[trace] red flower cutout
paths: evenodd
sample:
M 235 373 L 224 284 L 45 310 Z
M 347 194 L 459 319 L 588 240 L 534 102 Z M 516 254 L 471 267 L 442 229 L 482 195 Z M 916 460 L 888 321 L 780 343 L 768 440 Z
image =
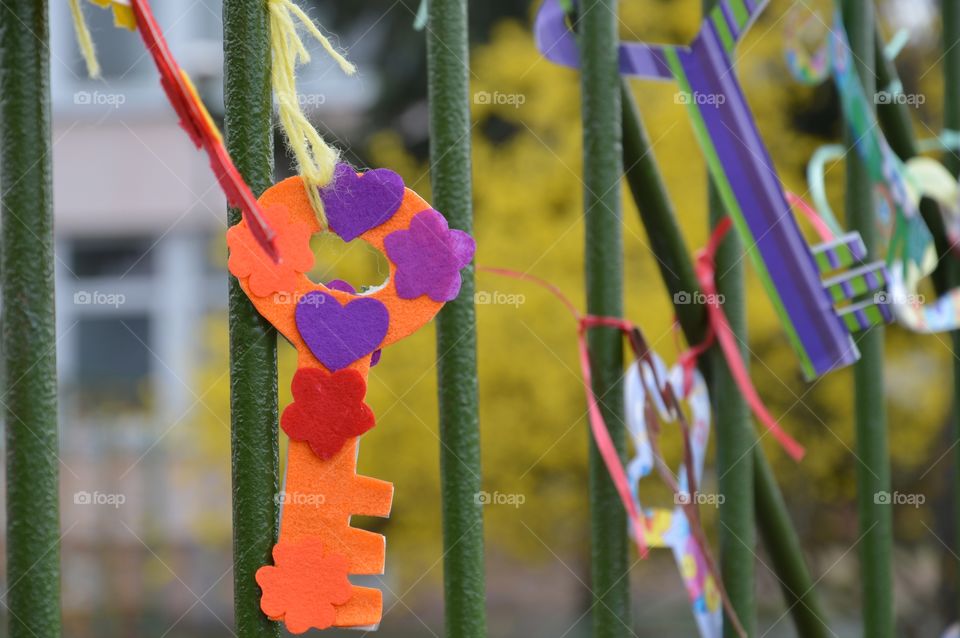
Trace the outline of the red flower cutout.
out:
M 315 258 L 309 243 L 311 230 L 307 224 L 290 221 L 288 208 L 278 205 L 263 211 L 268 224 L 277 232 L 276 244 L 280 257 L 280 264 L 276 263 L 261 249 L 244 220 L 227 230 L 227 242 L 230 252 L 228 267 L 231 273 L 239 279 L 249 277 L 248 287 L 254 296 L 265 297 L 273 293 L 290 293 L 296 289 L 298 275 L 309 271 L 313 266 Z
M 292 440 L 308 442 L 313 452 L 322 459 L 329 459 L 341 450 L 347 440 L 363 434 L 375 425 L 374 413 L 364 402 L 366 383 L 359 371 L 352 369 L 341 369 L 331 374 L 320 369 L 302 368 L 296 372 L 291 386 L 294 400 L 283 412 L 281 420 L 282 428 Z
M 352 586 L 348 578 L 349 559 L 340 554 L 325 554 L 320 540 L 315 538 L 305 538 L 295 541 L 282 541 L 273 547 L 274 566 L 264 566 L 258 569 L 255 578 L 263 592 L 260 604 L 262 611 L 272 620 L 283 620 L 290 633 L 299 634 L 312 628 L 323 629 L 330 627 L 336 620 L 335 606 L 344 604 L 352 597 Z

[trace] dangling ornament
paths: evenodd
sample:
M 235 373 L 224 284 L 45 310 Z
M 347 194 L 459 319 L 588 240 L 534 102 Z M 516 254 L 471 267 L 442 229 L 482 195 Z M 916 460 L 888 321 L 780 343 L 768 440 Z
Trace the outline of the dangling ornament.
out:
M 676 101 L 685 106 L 714 184 L 756 270 L 808 380 L 859 360 L 859 352 L 850 333 L 892 319 L 890 310 L 874 295 L 887 281 L 883 262 L 869 262 L 859 234 L 850 232 L 832 243 L 809 248 L 793 215 L 781 181 L 758 130 L 735 73 L 732 54 L 737 43 L 766 4 L 765 0 L 722 0 L 706 15 L 700 31 L 689 46 L 651 45 L 635 42 L 622 43 L 619 48 L 620 70 L 623 74 L 658 80 L 675 80 L 679 85 Z M 579 54 L 573 32 L 568 28 L 565 13 L 558 0 L 545 0 L 538 14 L 535 28 L 538 48 L 553 62 L 574 67 L 579 66 Z
M 942 164 L 930 157 L 914 157 L 905 162 L 898 157 L 885 137 L 875 114 L 875 105 L 907 99 L 899 86 L 882 87 L 870 100 L 866 94 L 857 72 L 841 15 L 837 12 L 825 47 L 810 55 L 800 43 L 802 23 L 789 24 L 786 33 L 788 63 L 795 77 L 804 83 L 815 84 L 831 76 L 839 94 L 844 118 L 855 142 L 854 146 L 865 166 L 874 191 L 874 203 L 877 208 L 877 224 L 882 235 L 889 273 L 888 290 L 882 294 L 883 301 L 892 308 L 898 323 L 911 330 L 924 333 L 950 331 L 960 327 L 960 286 L 950 289 L 928 303 L 920 288 L 922 281 L 931 275 L 942 258 L 938 253 L 930 230 L 920 211 L 921 198 L 928 197 L 938 205 L 946 236 L 955 257 L 960 250 L 960 184 Z M 828 225 L 839 233 L 841 227 L 827 201 L 822 170 L 826 161 L 845 157 L 847 148 L 823 147 L 815 154 L 808 171 L 810 186 L 818 211 Z
M 445 303 L 457 296 L 461 283 L 460 271 L 471 261 L 476 245 L 467 233 L 449 228 L 443 216 L 405 186 L 397 174 L 384 168 L 360 173 L 343 163 L 336 166 L 333 182 L 318 192 L 330 226 L 321 227 L 300 177 L 292 177 L 268 189 L 259 199 L 278 235 L 279 265 L 265 258 L 244 221 L 228 230 L 229 267 L 258 311 L 298 350 L 298 366 L 292 385 L 294 401 L 282 413 L 281 426 L 290 438 L 279 540 L 273 551 L 274 565 L 260 568 L 256 577 L 263 591 L 261 607 L 270 618 L 283 621 L 292 633 L 329 627 L 370 627 L 379 624 L 382 612 L 382 592 L 350 584 L 348 575 L 383 574 L 385 551 L 384 536 L 349 526 L 351 516 L 389 516 L 394 488 L 390 483 L 356 474 L 359 437 L 375 425 L 374 414 L 364 401 L 368 373 L 374 354 L 427 324 Z M 389 278 L 380 286 L 357 294 L 349 286 L 316 284 L 306 276 L 314 261 L 309 242 L 312 234 L 330 232 L 347 241 L 358 238 L 383 253 L 389 262 Z

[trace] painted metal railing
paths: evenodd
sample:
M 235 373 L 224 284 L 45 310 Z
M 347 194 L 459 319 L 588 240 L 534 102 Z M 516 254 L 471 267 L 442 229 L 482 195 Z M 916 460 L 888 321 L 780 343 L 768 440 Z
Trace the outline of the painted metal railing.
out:
M 955 0 L 944 0 L 941 5 L 942 11 L 943 47 L 944 130 L 960 130 L 960 47 L 954 45 L 960 41 L 960 3 Z M 953 417 L 954 421 L 952 435 L 956 440 L 960 440 L 960 331 L 954 331 L 951 336 L 953 355 L 953 388 L 954 392 Z M 955 261 L 948 261 L 944 280 L 947 289 L 960 285 L 960 265 Z M 960 176 L 960 151 L 954 150 L 947 153 L 943 163 L 954 176 Z M 960 525 L 954 524 L 957 531 L 954 540 L 955 563 L 953 574 L 960 574 L 960 559 L 956 559 L 957 551 L 960 546 Z M 960 489 L 954 488 L 957 517 L 960 517 Z M 960 466 L 960 445 L 955 460 Z
M 279 451 L 276 330 L 254 308 L 235 277 L 229 275 L 230 390 L 233 504 L 234 604 L 238 638 L 266 638 L 280 635 L 279 624 L 269 621 L 260 611 L 260 590 L 255 581 L 256 569 L 271 562 L 271 550 L 278 536 Z M 227 148 L 239 170 L 256 196 L 273 184 L 273 146 L 270 35 L 270 22 L 266 0 L 225 0 L 223 9 L 225 132 Z M 229 210 L 228 221 L 231 226 L 240 221 L 240 210 Z
M 884 328 L 876 326 L 858 336 L 857 341 L 862 357 L 854 366 L 855 401 L 857 500 L 861 539 L 858 547 L 863 598 L 862 614 L 865 635 L 879 638 L 892 637 L 894 633 L 892 593 L 892 509 L 875 495 L 890 491 L 890 464 L 887 439 L 887 426 L 883 377 Z M 872 0 L 844 0 L 840 3 L 851 48 L 852 57 L 867 95 L 875 95 L 875 25 Z M 874 255 L 880 243 L 872 203 L 872 188 L 865 164 L 857 153 L 849 153 L 846 160 L 845 206 L 849 228 L 860 232 L 868 251 Z M 856 141 L 848 129 L 844 144 L 852 148 Z
M 0 245 L 0 266 L 2 281 L 2 338 L 3 384 L 2 401 L 6 431 L 7 565 L 7 589 L 3 604 L 6 608 L 10 638 L 54 637 L 60 634 L 60 573 L 59 476 L 54 275 L 49 32 L 47 0 L 19 0 L 0 4 L 0 198 L 2 202 L 2 241 Z
M 581 67 L 585 241 L 585 268 L 587 312 L 592 315 L 618 317 L 623 315 L 623 281 L 621 188 L 622 168 L 620 116 L 621 104 L 617 43 L 617 2 L 613 0 L 586 0 L 580 3 L 579 39 Z M 591 528 L 591 575 L 593 635 L 598 638 L 612 638 L 626 635 L 631 625 L 631 606 L 629 581 L 630 549 L 625 512 L 598 448 L 591 437 L 589 445 L 589 485 Z M 593 372 L 593 390 L 614 443 L 623 458 L 626 444 L 623 408 L 623 343 L 618 329 L 594 326 L 587 334 Z
M 440 429 L 440 470 L 443 540 L 445 625 L 447 637 L 480 638 L 486 635 L 485 594 L 482 509 L 476 505 L 476 498 L 482 488 L 481 483 L 474 293 L 474 267 L 472 263 L 463 272 L 459 296 L 446 304 L 437 317 L 437 359 Z M 430 142 L 430 164 L 433 206 L 447 217 L 450 227 L 472 232 L 471 129 L 469 103 L 469 60 L 466 0 L 430 0 L 426 30 Z

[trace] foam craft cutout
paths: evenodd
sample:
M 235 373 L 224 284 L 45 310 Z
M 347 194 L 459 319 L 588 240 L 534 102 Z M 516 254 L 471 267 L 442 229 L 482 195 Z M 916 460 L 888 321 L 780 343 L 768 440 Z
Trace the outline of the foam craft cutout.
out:
M 370 229 L 378 226 L 391 217 L 400 205 L 404 195 L 404 185 L 401 177 L 396 173 L 388 169 L 376 169 L 358 176 L 348 164 L 338 164 L 334 172 L 334 177 L 332 183 L 320 190 L 320 197 L 324 206 L 324 210 L 332 230 L 345 241 L 351 241 Z
M 271 266 L 251 234 L 234 232 L 234 247 L 229 255 L 228 267 L 231 273 L 240 278 L 248 278 L 248 284 L 253 294 L 261 297 L 287 290 L 291 290 L 295 287 L 298 276 L 310 271 L 314 264 L 315 257 L 308 243 L 304 244 L 299 238 L 310 233 L 310 227 L 302 222 L 292 221 L 289 210 L 285 206 L 277 205 L 265 211 L 266 220 L 276 232 L 275 243 L 279 252 L 283 257 L 282 262 Z M 237 244 L 243 244 L 242 248 Z
M 460 272 L 470 261 L 475 250 L 475 243 L 470 235 L 462 231 L 449 229 L 446 219 L 433 209 L 415 215 L 409 230 L 395 232 L 385 239 L 386 254 L 398 267 L 396 286 L 400 297 L 412 299 L 425 294 L 435 301 L 447 301 L 456 298 L 462 283 Z
M 343 368 L 366 355 L 370 355 L 377 350 L 385 335 L 389 321 L 389 315 L 383 303 L 374 299 L 355 299 L 342 305 L 332 295 L 318 291 L 311 291 L 299 299 L 295 315 L 298 330 L 313 354 L 325 367 L 335 371 Z
M 686 370 L 678 364 L 668 371 L 661 358 L 651 351 L 648 356 L 653 365 L 645 361 L 636 361 L 628 368 L 625 379 L 625 415 L 635 452 L 627 468 L 636 506 L 640 510 L 639 482 L 653 472 L 657 455 L 650 439 L 646 414 L 648 402 L 652 403 L 663 421 L 675 421 L 677 417 L 663 403 L 662 392 L 668 385 L 677 399 L 685 399 L 689 406 L 691 419 L 689 437 L 693 474 L 697 485 L 701 482 L 710 428 L 711 410 L 707 386 L 700 372 L 693 366 L 689 371 L 689 384 Z M 723 612 L 721 595 L 702 548 L 692 532 L 693 528 L 685 506 L 697 505 L 690 495 L 696 492 L 696 486 L 689 485 L 687 467 L 681 466 L 678 472 L 678 501 L 673 509 L 649 508 L 643 510 L 648 524 L 645 533 L 649 546 L 671 549 L 685 585 L 701 638 L 720 638 L 723 634 Z
M 231 255 L 229 267 L 256 308 L 298 351 L 298 371 L 293 380 L 296 387 L 302 373 L 336 376 L 346 374 L 358 375 L 365 384 L 374 351 L 410 335 L 431 320 L 444 304 L 424 295 L 409 299 L 397 294 L 397 263 L 389 262 L 389 278 L 380 286 L 359 294 L 335 281 L 328 285 L 315 283 L 297 268 L 282 277 L 275 276 L 286 263 L 284 251 L 279 264 L 251 255 L 256 249 L 244 220 L 226 232 Z M 388 517 L 394 492 L 391 483 L 356 474 L 359 436 L 351 436 L 326 459 L 315 453 L 307 441 L 291 440 L 288 448 L 279 540 L 282 555 L 302 555 L 303 561 L 313 561 L 321 550 L 328 561 L 336 556 L 346 560 L 350 576 L 383 574 L 386 543 L 382 535 L 350 526 L 351 516 Z M 319 607 L 333 602 L 333 627 L 375 627 L 382 617 L 382 593 L 377 589 L 352 585 L 346 602 L 326 601 L 303 593 L 304 584 L 282 565 L 261 567 L 257 579 L 264 591 L 261 606 L 264 612 L 275 619 L 283 619 L 290 631 L 307 629 L 300 622 L 323 625 L 328 618 Z M 388 323 L 382 335 L 365 336 L 361 350 L 367 351 L 337 371 L 329 369 L 315 353 L 299 328 L 297 315 L 301 308 L 326 306 L 347 313 L 356 303 L 374 301 L 385 310 Z M 321 228 L 300 177 L 291 177 L 271 187 L 260 197 L 260 205 L 267 210 L 277 207 L 286 210 L 286 223 L 277 226 L 278 248 L 298 252 L 309 246 L 311 234 L 333 231 Z M 405 188 L 398 209 L 385 221 L 360 233 L 359 239 L 385 253 L 385 240 L 394 233 L 408 230 L 417 214 L 433 209 L 413 191 Z M 264 280 L 274 283 L 266 294 L 258 294 L 250 284 L 257 277 L 240 265 L 254 264 Z M 318 427 L 326 427 L 331 438 L 351 433 L 339 423 L 323 425 L 324 415 L 314 414 Z M 295 387 L 294 416 L 303 393 Z M 301 305 L 305 299 L 323 300 L 323 304 Z
M 921 198 L 926 196 L 937 201 L 954 251 L 960 235 L 960 210 L 958 206 L 956 181 L 942 165 L 928 158 L 915 158 L 905 163 L 891 149 L 879 126 L 871 101 L 867 98 L 851 58 L 850 48 L 841 16 L 837 12 L 826 49 L 810 57 L 799 44 L 798 28 L 787 29 L 788 62 L 795 76 L 802 81 L 813 83 L 821 81 L 830 73 L 838 90 L 845 120 L 856 141 L 855 148 L 865 163 L 875 192 L 878 209 L 877 220 L 887 241 L 886 256 L 889 272 L 888 290 L 883 299 L 892 307 L 898 322 L 910 330 L 921 332 L 951 331 L 960 328 L 960 286 L 947 291 L 932 303 L 924 303 L 925 297 L 919 293 L 919 284 L 935 270 L 938 258 L 932 235 L 921 215 L 919 208 Z M 812 186 L 819 212 L 830 226 L 839 230 L 841 225 L 827 205 L 822 179 L 815 176 Z M 816 154 L 811 169 L 813 173 L 834 155 L 829 146 Z
M 366 383 L 362 375 L 356 370 L 339 370 L 331 374 L 320 369 L 306 368 L 297 371 L 292 382 L 293 403 L 287 406 L 281 417 L 281 426 L 290 439 L 297 441 L 306 441 L 314 453 L 322 459 L 329 459 L 341 449 L 347 440 L 361 435 L 375 426 L 375 418 L 371 408 L 364 403 Z
M 332 626 L 336 619 L 335 605 L 341 605 L 347 602 L 352 594 L 348 573 L 348 561 L 344 556 L 326 553 L 323 545 L 318 539 L 306 538 L 300 541 L 278 543 L 273 550 L 274 566 L 263 567 L 256 573 L 256 580 L 265 593 L 261 602 L 262 609 L 267 616 L 273 620 L 283 619 L 289 631 L 296 635 L 314 627 L 322 629 Z M 284 586 L 293 583 L 297 586 Z
M 197 148 L 205 151 L 209 158 L 211 167 L 230 205 L 240 209 L 256 242 L 268 257 L 276 261 L 280 252 L 275 244 L 275 233 L 268 223 L 266 214 L 235 166 L 226 150 L 220 133 L 198 95 L 189 77 L 180 67 L 173 56 L 157 23 L 147 0 L 91 0 L 95 5 L 112 8 L 116 26 L 138 31 L 159 72 L 162 86 L 179 119 L 180 126 L 186 131 Z
M 856 280 L 858 292 L 866 271 L 870 273 L 869 282 L 882 285 L 887 277 L 882 263 L 856 263 L 858 267 L 848 273 L 820 267 L 817 256 L 823 247 L 808 248 L 784 193 L 784 189 L 733 70 L 733 49 L 767 2 L 750 0 L 721 0 L 707 15 L 697 36 L 689 46 L 652 45 L 630 42 L 619 46 L 619 66 L 623 74 L 653 79 L 676 81 L 712 178 L 793 347 L 808 380 L 856 361 L 860 356 L 850 332 L 893 318 L 883 304 L 874 311 L 873 288 L 857 294 L 856 299 L 835 299 L 821 277 L 831 275 L 830 285 L 843 286 L 848 278 Z M 545 0 L 536 17 L 535 32 L 538 48 L 549 60 L 571 67 L 579 67 L 579 55 L 574 34 L 568 29 L 565 12 L 557 0 Z M 830 248 L 850 254 L 856 251 L 843 246 Z M 860 237 L 850 237 L 850 242 L 857 243 Z

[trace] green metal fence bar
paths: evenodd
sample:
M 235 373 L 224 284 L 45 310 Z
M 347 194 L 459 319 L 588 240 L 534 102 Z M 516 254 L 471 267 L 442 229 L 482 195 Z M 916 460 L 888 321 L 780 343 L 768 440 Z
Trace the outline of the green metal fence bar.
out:
M 949 130 L 960 130 L 960 43 L 960 3 L 955 0 L 943 0 L 942 5 L 943 52 L 944 112 L 943 128 Z M 946 154 L 944 158 L 945 165 L 955 175 L 960 174 L 960 151 L 955 150 Z
M 583 140 L 583 167 L 585 234 L 585 264 L 587 311 L 591 314 L 620 317 L 623 312 L 623 271 L 620 184 L 622 173 L 620 84 L 617 51 L 617 4 L 615 0 L 584 0 L 580 6 L 579 39 L 582 68 L 581 77 Z M 629 543 L 625 512 L 592 437 L 589 444 L 589 483 L 591 518 L 591 555 L 593 634 L 596 638 L 609 638 L 632 635 L 629 578 Z M 621 334 L 612 328 L 593 328 L 587 335 L 594 374 L 593 389 L 611 436 L 622 455 L 625 447 L 622 377 L 623 356 Z
M 878 103 L 876 107 L 878 119 L 892 149 L 902 158 L 914 157 L 918 151 L 913 135 L 912 125 L 907 105 L 896 100 Z M 876 80 L 876 87 L 884 89 L 897 79 L 896 70 L 892 62 L 888 60 L 884 54 L 884 43 L 878 27 L 874 27 L 874 57 Z
M 943 74 L 944 90 L 944 117 L 943 128 L 949 130 L 960 130 L 960 3 L 955 0 L 942 0 L 943 56 L 944 70 Z M 954 379 L 953 432 L 955 439 L 960 440 L 960 360 L 956 359 L 960 351 L 960 331 L 955 331 L 951 334 L 954 357 L 953 368 Z M 945 286 L 951 288 L 960 285 L 960 263 L 948 253 L 942 265 L 945 270 Z M 945 166 L 956 176 L 960 174 L 960 157 L 957 150 L 945 152 L 944 159 Z M 954 486 L 956 517 L 960 517 L 960 486 Z M 955 539 L 955 553 L 960 547 L 960 520 L 955 520 L 957 535 Z M 960 565 L 955 564 L 953 573 L 960 576 Z M 960 467 L 960 445 L 955 459 Z
M 444 561 L 444 595 L 446 636 L 454 638 L 478 638 L 486 635 L 482 508 L 475 504 L 481 487 L 474 291 L 474 267 L 472 263 L 463 273 L 463 283 L 458 298 L 446 304 L 437 317 L 437 356 L 440 428 L 440 459 Z M 435 207 L 446 216 L 452 228 L 472 232 L 471 132 L 469 102 L 469 60 L 466 0 L 430 0 L 428 9 L 427 52 L 432 199 Z
M 700 291 L 690 258 L 650 146 L 649 140 L 626 81 L 622 85 L 623 113 L 623 155 L 627 181 L 669 294 L 675 300 L 677 293 L 685 292 L 691 296 Z M 806 638 L 826 638 L 830 632 L 811 578 L 804 562 L 799 540 L 780 492 L 761 448 L 757 445 L 753 450 L 753 458 L 756 508 L 755 517 L 775 574 L 781 584 L 787 604 L 798 632 Z M 696 304 L 675 304 L 678 321 L 689 344 L 701 343 L 705 337 L 706 315 L 704 308 Z M 701 368 L 712 388 L 709 362 L 705 361 Z
M 0 3 L 0 109 L 0 198 L 2 202 L 2 344 L 4 372 L 3 399 L 6 426 L 7 546 L 7 601 L 8 625 L 10 638 L 50 638 L 61 635 L 57 396 L 55 341 L 53 210 L 51 188 L 51 154 L 48 6 L 46 0 L 18 0 Z
M 900 101 L 892 100 L 876 105 L 879 124 L 892 149 L 904 162 L 920 153 L 915 137 L 908 105 Z M 875 27 L 875 60 L 876 86 L 884 89 L 899 80 L 895 66 L 884 54 L 884 42 L 879 29 Z M 938 206 L 933 200 L 925 198 L 920 202 L 920 210 L 934 237 L 938 254 L 945 254 L 947 249 L 947 237 Z M 943 292 L 947 286 L 945 269 L 939 268 L 932 277 L 932 281 L 938 294 Z M 952 0 L 943 3 L 945 7 L 952 5 Z M 949 52 L 943 60 L 948 65 Z M 947 93 L 951 90 L 948 84 Z
M 815 586 L 803 557 L 801 546 L 769 463 L 762 453 L 756 453 L 754 457 L 755 507 L 758 527 L 769 555 L 772 569 L 779 581 L 783 595 L 798 635 L 804 638 L 825 638 L 834 636 L 815 590 Z
M 271 551 L 277 537 L 279 475 L 276 333 L 270 324 L 258 314 L 232 274 L 229 278 L 229 294 L 233 507 L 234 597 L 236 630 L 238 638 L 264 638 L 280 636 L 279 623 L 270 622 L 261 612 L 259 605 L 260 591 L 255 581 L 255 572 L 260 566 L 271 563 Z M 273 183 L 273 151 L 270 38 L 267 0 L 225 0 L 223 11 L 224 33 L 224 87 L 226 144 L 233 160 L 255 194 L 261 193 Z M 240 211 L 232 209 L 227 213 L 230 225 L 240 222 Z
M 854 366 L 857 473 L 857 499 L 861 538 L 859 542 L 860 564 L 863 598 L 864 635 L 873 638 L 893 637 L 894 633 L 892 582 L 892 507 L 877 494 L 890 491 L 890 472 L 883 382 L 884 328 L 877 325 L 857 339 L 862 358 Z M 841 6 L 855 64 L 867 95 L 875 94 L 875 22 L 871 0 L 841 0 Z M 860 232 L 869 251 L 875 255 L 879 240 L 872 205 L 872 190 L 866 166 L 856 152 L 847 153 L 845 205 L 849 227 Z M 853 147 L 856 141 L 848 127 L 845 142 L 848 147 Z
M 719 348 L 712 349 L 713 363 L 713 400 L 715 408 L 718 488 L 724 499 L 719 512 L 719 558 L 723 583 L 747 635 L 753 636 L 755 632 L 755 554 L 756 532 L 754 517 L 754 460 L 751 448 L 756 442 L 750 411 L 733 378 Z M 741 257 L 743 249 L 738 237 L 730 234 L 717 250 L 717 292 L 724 297 L 724 309 L 733 332 L 741 340 L 746 340 L 746 314 L 744 308 L 744 287 Z M 711 187 L 711 223 L 715 225 L 724 215 L 714 213 L 721 204 Z M 724 636 L 735 637 L 739 635 L 729 616 L 724 617 Z M 743 345 L 744 360 L 748 350 Z
M 718 488 L 724 499 L 719 512 L 719 560 L 723 584 L 747 635 L 753 636 L 755 631 L 755 557 L 756 529 L 754 517 L 754 478 L 752 449 L 757 446 L 750 409 L 739 390 L 718 345 L 711 349 L 713 391 L 711 395 L 715 409 Z M 716 256 L 716 292 L 723 297 L 724 310 L 731 328 L 739 343 L 744 360 L 749 361 L 746 330 L 747 322 L 744 302 L 743 247 L 736 233 L 729 233 L 718 248 Z M 709 221 L 712 229 L 725 217 L 726 212 L 711 180 L 708 186 Z M 734 637 L 739 633 L 726 614 L 724 620 L 724 637 Z M 702 0 L 704 14 L 714 7 L 716 0 Z
M 753 450 L 757 443 L 750 410 L 733 377 L 720 348 L 717 344 L 711 349 L 712 369 L 712 396 L 715 412 L 718 488 L 724 499 L 719 509 L 719 559 L 723 583 L 731 602 L 748 636 L 755 634 L 755 559 L 756 529 L 754 517 L 754 463 Z M 723 296 L 723 307 L 731 328 L 739 342 L 744 361 L 748 361 L 743 265 L 744 248 L 738 236 L 732 232 L 721 242 L 716 254 L 716 276 L 717 294 Z M 712 182 L 709 189 L 709 219 L 712 228 L 727 215 Z M 724 615 L 724 637 L 735 637 L 739 635 L 729 616 Z
M 960 47 L 954 46 L 960 39 L 960 5 L 954 0 L 945 0 L 941 4 L 942 12 L 944 81 L 944 130 L 960 130 Z M 943 257 L 931 280 L 938 294 L 960 285 L 960 262 L 951 256 L 945 231 L 938 207 L 932 200 L 923 199 L 919 207 L 934 237 L 938 254 Z M 914 137 L 910 115 L 906 104 L 895 100 L 877 106 L 879 122 L 891 146 L 901 159 L 906 160 L 918 155 L 918 146 Z M 952 349 L 955 356 L 953 365 L 954 435 L 960 439 L 960 362 L 956 357 L 960 350 L 960 331 L 954 331 L 951 335 Z M 883 40 L 876 29 L 876 41 L 877 85 L 886 88 L 898 78 L 895 66 L 883 56 Z M 960 174 L 960 155 L 955 151 L 946 151 L 943 157 L 944 165 L 955 175 Z M 960 517 L 960 488 L 955 494 L 957 512 Z M 957 527 L 956 547 L 960 547 L 960 523 Z M 953 569 L 953 574 L 960 574 L 960 564 Z M 960 450 L 956 459 L 960 465 Z
M 627 80 L 623 79 L 621 84 L 623 147 L 623 162 L 626 179 L 646 231 L 650 248 L 656 259 L 661 276 L 672 299 L 679 299 L 678 295 L 693 295 L 699 288 L 690 256 L 675 218 L 673 206 L 662 180 L 648 136 Z M 677 320 L 689 343 L 694 344 L 702 342 L 706 335 L 707 315 L 704 304 L 674 304 Z M 708 377 L 709 366 L 701 365 L 704 375 Z

